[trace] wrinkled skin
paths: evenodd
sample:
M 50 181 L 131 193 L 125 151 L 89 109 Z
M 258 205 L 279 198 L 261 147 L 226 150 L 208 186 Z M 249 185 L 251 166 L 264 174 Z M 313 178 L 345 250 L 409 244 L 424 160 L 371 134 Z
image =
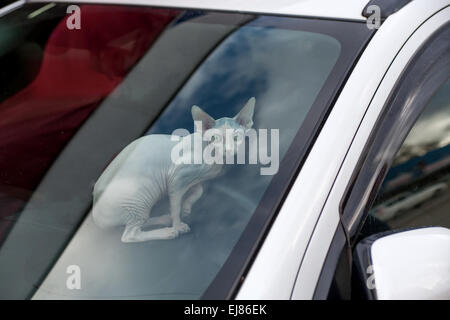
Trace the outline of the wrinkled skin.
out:
M 97 226 L 104 228 L 120 226 L 126 226 L 122 235 L 121 242 L 139 242 L 153 240 L 173 239 L 179 235 L 190 231 L 190 227 L 181 220 L 182 216 L 190 214 L 193 205 L 202 195 L 203 191 L 202 182 L 212 179 L 221 173 L 223 165 L 215 163 L 211 164 L 178 164 L 172 160 L 171 153 L 177 142 L 172 140 L 170 135 L 149 135 L 137 139 L 122 150 L 101 175 L 94 187 L 93 219 Z M 242 110 L 233 118 L 223 118 L 215 120 L 198 107 L 194 105 L 192 112 L 194 121 L 201 121 L 204 130 L 213 129 L 220 132 L 223 128 L 240 129 L 249 129 L 253 123 L 253 115 L 255 99 L 251 98 Z M 167 193 L 170 204 L 170 213 L 152 218 L 150 209 Z M 160 225 L 165 227 L 147 231 L 143 229 L 156 225 Z M 181 139 L 192 139 L 200 132 L 196 132 Z M 224 140 L 219 142 L 229 146 L 229 142 Z M 218 139 L 214 141 L 210 143 L 218 143 Z

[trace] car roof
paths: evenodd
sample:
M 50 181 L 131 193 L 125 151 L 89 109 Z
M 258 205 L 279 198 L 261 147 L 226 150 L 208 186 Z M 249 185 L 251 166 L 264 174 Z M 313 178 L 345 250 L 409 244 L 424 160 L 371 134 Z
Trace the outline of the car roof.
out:
M 279 0 L 275 1 L 271 0 L 229 0 L 225 1 L 221 0 L 77 0 L 76 3 L 95 3 L 116 4 L 143 5 L 195 9 L 199 9 L 225 11 L 236 11 L 253 13 L 276 14 L 295 16 L 302 16 L 351 20 L 365 21 L 366 19 L 362 14 L 364 8 L 367 4 L 369 0 L 347 0 L 343 1 L 329 0 Z M 44 1 L 40 0 L 27 0 L 27 2 L 65 2 L 69 3 L 74 2 L 69 0 Z

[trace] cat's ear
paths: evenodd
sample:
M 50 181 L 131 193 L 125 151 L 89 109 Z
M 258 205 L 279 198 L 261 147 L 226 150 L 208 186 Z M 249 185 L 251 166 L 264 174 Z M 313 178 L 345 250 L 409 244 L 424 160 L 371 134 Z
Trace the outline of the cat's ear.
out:
M 253 118 L 254 110 L 256 99 L 253 97 L 248 100 L 248 101 L 241 111 L 233 118 L 236 122 L 242 126 L 243 126 L 248 129 L 252 127 L 253 123 Z
M 215 126 L 215 120 L 198 106 L 194 105 L 191 109 L 192 117 L 194 121 L 194 128 L 196 132 L 199 131 L 195 123 L 197 121 L 201 122 L 201 127 L 203 132 Z

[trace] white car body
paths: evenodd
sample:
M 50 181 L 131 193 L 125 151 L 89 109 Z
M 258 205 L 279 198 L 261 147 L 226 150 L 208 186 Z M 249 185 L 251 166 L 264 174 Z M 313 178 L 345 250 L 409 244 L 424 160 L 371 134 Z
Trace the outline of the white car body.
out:
M 81 0 L 76 3 L 96 3 L 119 4 L 130 4 L 152 6 L 157 6 L 175 8 L 199 9 L 237 12 L 260 13 L 295 16 L 311 16 L 327 18 L 333 18 L 364 21 L 367 20 L 360 14 L 365 6 L 367 1 L 353 0 L 346 0 L 341 3 L 331 0 L 283 0 L 279 1 L 257 0 L 244 1 L 236 0 L 221 1 L 217 0 L 115 0 L 102 0 L 98 1 L 90 0 Z M 52 2 L 71 2 L 64 0 L 58 0 Z M 39 0 L 31 0 L 27 2 L 39 2 Z
M 307 158 L 253 262 L 237 294 L 236 299 L 312 299 L 328 251 L 334 234 L 340 222 L 339 205 L 370 133 L 392 88 L 410 59 L 421 45 L 431 34 L 450 20 L 450 0 L 414 0 L 397 12 L 388 17 L 370 41 L 346 82 Z M 220 10 L 234 12 L 249 12 L 293 16 L 328 18 L 359 21 L 368 20 L 361 13 L 369 0 L 283 0 L 279 1 L 259 0 L 236 1 L 195 0 L 78 0 L 82 2 L 126 4 Z M 23 2 L 40 2 L 32 0 Z M 64 0 L 54 2 L 70 2 Z

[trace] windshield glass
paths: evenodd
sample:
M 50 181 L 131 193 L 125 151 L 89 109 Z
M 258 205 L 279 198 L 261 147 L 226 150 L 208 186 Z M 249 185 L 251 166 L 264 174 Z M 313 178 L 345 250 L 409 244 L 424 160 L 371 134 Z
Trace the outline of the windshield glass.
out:
M 50 3 L 26 5 L 0 19 L 0 150 L 0 298 L 74 299 L 91 298 L 195 299 L 215 290 L 228 290 L 236 280 L 234 273 L 242 269 L 270 217 L 275 213 L 331 102 L 368 33 L 359 23 L 339 22 L 346 31 L 356 29 L 351 43 L 343 30 L 328 21 L 184 10 L 155 9 L 146 7 L 85 5 L 71 6 Z

